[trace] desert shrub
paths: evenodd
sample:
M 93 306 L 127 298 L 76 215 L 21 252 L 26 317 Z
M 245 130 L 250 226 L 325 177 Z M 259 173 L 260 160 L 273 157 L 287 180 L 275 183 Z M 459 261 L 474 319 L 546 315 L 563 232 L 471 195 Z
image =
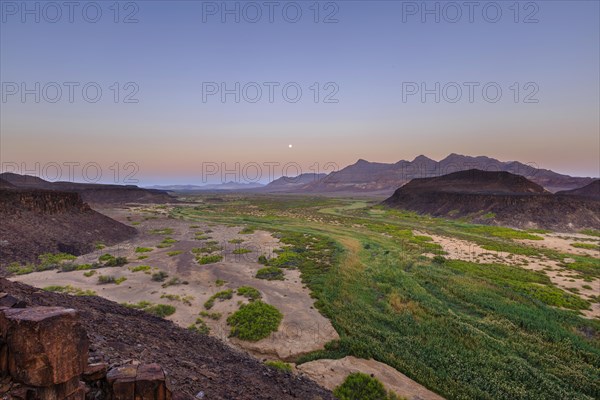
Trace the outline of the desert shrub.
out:
M 215 285 L 218 287 L 220 287 L 227 283 L 227 281 L 220 279 L 218 279 L 215 281 Z
M 169 276 L 168 273 L 167 273 L 163 271 L 159 271 L 151 275 L 151 277 L 152 281 L 159 282 L 164 282 L 165 279 Z
M 99 256 L 98 260 L 101 262 L 105 262 L 113 258 L 114 258 L 114 256 L 110 254 L 107 253 L 100 256 Z
M 98 284 L 116 284 L 117 278 L 111 275 L 102 275 L 98 276 Z
M 576 242 L 578 243 L 572 243 L 571 246 L 577 248 L 587 249 L 592 250 L 600 250 L 600 246 L 596 244 L 590 243 L 582 243 Z
M 258 263 L 263 264 L 261 265 L 266 265 L 268 264 L 268 260 L 266 256 L 264 255 L 260 255 L 258 258 Z
M 276 267 L 285 268 L 295 268 L 299 266 L 302 261 L 302 257 L 300 254 L 293 251 L 286 250 L 278 254 L 278 257 L 271 260 L 269 260 L 269 265 Z
M 35 271 L 35 268 L 33 264 L 28 264 L 22 265 L 18 262 L 14 262 L 5 267 L 8 273 L 16 275 L 23 275 L 31 273 Z
M 193 248 L 192 251 L 195 255 L 196 254 L 206 253 L 206 254 L 214 252 L 223 250 L 224 249 L 220 246 L 219 246 L 217 242 L 209 241 L 211 242 L 206 242 L 204 247 L 198 248 Z
M 245 241 L 244 239 L 236 238 L 237 239 L 232 239 L 228 241 L 229 243 L 234 244 L 240 244 L 244 242 Z
M 287 372 L 292 372 L 292 367 L 290 364 L 277 360 L 271 360 L 265 362 L 265 365 L 277 369 Z
M 85 290 L 68 285 L 64 286 L 53 285 L 49 286 L 43 288 L 44 291 L 48 291 L 52 292 L 69 294 L 79 296 L 95 296 L 97 292 L 90 290 Z
M 280 268 L 276 267 L 266 267 L 258 270 L 256 274 L 256 278 L 270 280 L 284 280 L 284 274 L 282 270 Z
M 211 313 L 206 311 L 201 311 L 199 314 L 200 316 L 209 318 L 215 320 L 219 320 L 223 314 L 216 312 Z
M 231 289 L 226 289 L 228 290 L 221 291 L 216 293 L 207 300 L 204 304 L 204 306 L 207 310 L 212 308 L 214 306 L 215 300 L 219 300 L 222 301 L 233 298 L 233 290 Z
M 96 270 L 91 270 L 89 271 L 83 273 L 85 274 L 82 274 L 86 277 L 90 277 L 96 274 Z
M 399 397 L 388 394 L 385 388 L 381 382 L 375 378 L 363 373 L 353 373 L 348 375 L 344 382 L 334 390 L 334 396 L 340 400 L 387 400 Z
M 433 257 L 432 261 L 437 264 L 444 264 L 446 262 L 446 258 L 442 256 L 438 255 L 437 255 Z
M 247 298 L 251 301 L 253 301 L 261 298 L 261 292 L 256 289 L 252 287 L 248 286 L 242 286 L 237 289 L 237 294 L 241 296 L 243 296 Z
M 144 253 L 153 251 L 153 249 L 148 247 L 136 247 L 135 252 L 138 253 Z
M 130 271 L 135 273 L 136 272 L 145 271 L 149 271 L 151 268 L 151 266 L 145 265 L 139 265 L 141 266 L 129 267 Z
M 146 312 L 156 316 L 164 318 L 164 317 L 169 316 L 175 313 L 176 312 L 176 308 L 174 306 L 170 305 L 160 304 L 156 304 L 143 309 Z
M 252 252 L 252 250 L 244 248 L 240 248 L 233 250 L 232 253 L 238 255 L 250 253 Z
M 231 327 L 231 336 L 236 337 L 242 340 L 255 341 L 268 337 L 272 332 L 276 332 L 283 317 L 280 311 L 273 306 L 260 301 L 256 301 L 241 306 L 239 310 L 227 318 L 227 322 Z
M 206 324 L 201 318 L 198 318 L 195 323 L 190 325 L 188 328 L 190 330 L 197 333 L 206 335 L 210 333 L 210 329 Z
M 223 260 L 223 256 L 221 255 L 206 255 L 208 256 L 204 256 L 197 258 L 198 263 L 202 265 L 204 265 L 219 262 Z
M 169 287 L 169 286 L 173 286 L 182 284 L 182 281 L 177 277 L 172 277 L 172 278 L 161 286 L 164 288 Z
M 106 262 L 105 265 L 107 267 L 117 267 L 122 266 L 128 263 L 128 261 L 126 257 L 116 257 Z
M 164 228 L 162 229 L 155 229 L 150 231 L 151 234 L 162 235 L 169 235 L 173 234 L 174 230 L 171 228 Z
M 172 251 L 165 253 L 170 257 L 172 257 L 180 254 L 183 252 L 180 250 L 176 250 L 178 251 Z

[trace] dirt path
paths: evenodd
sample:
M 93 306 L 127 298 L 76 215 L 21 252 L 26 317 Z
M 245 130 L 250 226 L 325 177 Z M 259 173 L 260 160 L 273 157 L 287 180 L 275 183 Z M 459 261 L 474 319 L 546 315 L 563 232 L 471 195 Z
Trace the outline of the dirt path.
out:
M 359 372 L 371 375 L 381 381 L 387 389 L 410 400 L 443 400 L 444 398 L 429 390 L 386 364 L 373 360 L 360 359 L 350 356 L 336 360 L 326 359 L 318 360 L 298 365 L 297 369 L 318 383 L 322 386 L 331 390 L 340 385 L 349 374 Z

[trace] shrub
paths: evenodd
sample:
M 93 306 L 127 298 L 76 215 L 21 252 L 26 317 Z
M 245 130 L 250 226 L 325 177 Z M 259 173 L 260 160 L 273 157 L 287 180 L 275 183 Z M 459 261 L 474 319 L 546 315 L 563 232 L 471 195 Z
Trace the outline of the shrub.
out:
M 158 305 L 153 305 L 148 307 L 144 309 L 144 311 L 156 316 L 164 318 L 164 317 L 169 316 L 175 313 L 176 312 L 176 308 L 174 306 L 170 305 L 160 304 L 156 304 Z
M 17 262 L 13 262 L 6 267 L 7 272 L 17 275 L 23 275 L 28 274 L 34 272 L 35 268 L 32 264 L 28 264 L 22 265 Z
M 130 271 L 135 273 L 136 272 L 145 271 L 149 271 L 151 268 L 151 266 L 145 265 L 141 265 L 139 266 L 133 267 L 129 267 Z
M 218 320 L 221 318 L 222 314 L 217 312 L 210 313 L 206 311 L 202 311 L 198 314 L 200 315 L 214 320 Z
M 208 256 L 203 256 L 196 259 L 200 263 L 198 264 L 204 265 L 219 262 L 223 260 L 223 256 L 221 255 L 206 255 Z
M 251 227 L 245 227 L 238 233 L 241 234 L 253 234 L 255 231 L 255 229 Z
M 188 329 L 192 331 L 197 333 L 206 335 L 210 333 L 210 329 L 206 324 L 201 318 L 198 318 L 195 323 L 189 326 Z
M 54 286 L 48 286 L 43 288 L 43 290 L 53 292 L 69 294 L 79 296 L 95 296 L 97 292 L 90 290 L 85 290 L 74 287 L 70 285 L 64 286 L 52 285 Z
M 180 279 L 178 277 L 174 277 L 162 285 L 163 288 L 169 287 L 170 286 L 179 285 L 182 283 Z
M 263 264 L 261 265 L 266 265 L 268 264 L 268 260 L 266 256 L 264 255 L 260 255 L 258 258 L 258 263 Z
M 256 278 L 270 280 L 284 280 L 284 275 L 283 271 L 279 268 L 275 267 L 266 267 L 258 270 L 256 274 Z
M 182 251 L 178 250 L 177 251 L 173 251 L 167 252 L 167 254 L 170 258 L 171 257 L 178 255 L 182 253 Z
M 128 263 L 128 262 L 127 258 L 123 257 L 116 257 L 106 262 L 105 265 L 107 267 L 117 267 L 122 266 Z
M 91 271 L 84 272 L 83 276 L 84 275 L 86 277 L 90 277 L 96 274 L 96 271 L 94 270 L 89 270 Z
M 229 243 L 234 244 L 240 244 L 244 242 L 244 239 L 236 238 L 237 239 L 233 239 L 229 240 Z
M 234 252 L 231 253 L 238 255 L 250 253 L 253 251 L 245 248 L 239 248 L 232 251 Z
M 109 284 L 116 283 L 116 279 L 114 276 L 110 275 L 100 275 L 98 278 L 98 284 Z
M 167 273 L 163 271 L 161 271 L 154 273 L 151 277 L 152 281 L 158 282 L 162 282 L 169 276 L 168 273 Z
M 237 289 L 237 293 L 238 295 L 243 296 L 247 298 L 251 301 L 253 301 L 261 298 L 261 292 L 256 289 L 252 287 L 248 286 L 243 286 Z
M 271 361 L 266 361 L 265 364 L 266 365 L 273 368 L 281 370 L 287 372 L 292 372 L 292 368 L 290 364 L 277 360 L 273 360 Z
M 153 251 L 153 249 L 152 248 L 144 247 L 136 247 L 135 252 L 138 253 L 144 253 Z
M 233 291 L 232 289 L 228 289 L 223 291 L 218 292 L 209 298 L 204 304 L 204 306 L 207 310 L 212 308 L 214 305 L 215 300 L 218 300 L 222 301 L 233 298 Z
M 276 332 L 283 317 L 278 309 L 273 306 L 260 301 L 256 301 L 251 303 L 241 306 L 239 310 L 227 318 L 227 322 L 231 327 L 231 336 L 236 337 L 242 340 L 255 341 L 268 337 L 272 332 Z
M 173 234 L 174 230 L 171 228 L 164 228 L 162 229 L 155 229 L 150 231 L 151 234 L 162 235 L 168 235 Z
M 227 281 L 219 279 L 218 278 L 215 282 L 215 285 L 218 287 L 220 287 L 227 283 Z
M 434 256 L 432 261 L 437 264 L 444 264 L 446 261 L 445 257 L 439 255 L 435 255 L 437 256 Z
M 353 373 L 348 375 L 344 382 L 333 391 L 334 396 L 340 400 L 386 400 L 398 397 L 394 395 L 390 395 L 386 392 L 385 388 L 381 382 L 375 378 L 363 373 Z

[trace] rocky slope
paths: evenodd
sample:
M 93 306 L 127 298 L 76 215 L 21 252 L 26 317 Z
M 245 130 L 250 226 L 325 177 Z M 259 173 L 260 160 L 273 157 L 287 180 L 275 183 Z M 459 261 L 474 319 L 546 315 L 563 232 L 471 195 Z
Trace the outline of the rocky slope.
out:
M 574 231 L 585 228 L 600 229 L 600 201 L 578 197 L 550 194 L 540 186 L 520 176 L 504 172 L 488 172 L 476 170 L 451 173 L 441 177 L 416 179 L 396 190 L 394 194 L 383 203 L 389 206 L 410 210 L 425 214 L 455 218 L 466 218 L 478 223 L 503 225 L 521 228 L 540 228 L 564 231 Z
M 261 192 L 275 193 L 276 192 L 284 192 L 298 190 L 303 190 L 304 187 L 308 185 L 318 181 L 326 177 L 326 174 L 322 173 L 305 173 L 294 177 L 290 177 L 284 176 L 277 179 L 271 182 L 263 188 L 260 189 Z
M 114 244 L 131 237 L 137 232 L 134 228 L 127 226 L 93 210 L 83 201 L 78 193 L 41 190 L 32 190 L 9 188 L 0 190 L 0 265 L 6 265 L 12 262 L 35 262 L 39 254 L 62 252 L 78 255 L 94 250 L 95 243 Z
M 571 190 L 557 192 L 558 195 L 572 196 L 576 196 L 590 198 L 600 200 L 600 180 L 595 180 L 595 181 L 583 187 Z
M 11 173 L 2 173 L 0 178 L 16 187 L 24 189 L 34 189 L 53 190 L 65 192 L 74 192 L 80 194 L 84 202 L 95 204 L 114 204 L 137 203 L 164 203 L 177 202 L 177 200 L 164 191 L 152 189 L 145 189 L 132 185 L 111 185 L 80 183 L 66 182 L 49 182 L 34 176 L 22 175 Z
M 76 309 L 90 340 L 90 350 L 108 362 L 109 366 L 124 365 L 136 360 L 143 364 L 158 363 L 169 377 L 171 387 L 192 397 L 203 391 L 202 399 L 236 399 L 240 400 L 275 399 L 285 400 L 290 399 L 322 400 L 333 399 L 331 393 L 305 378 L 269 368 L 256 359 L 235 351 L 216 339 L 181 328 L 169 321 L 135 310 L 127 308 L 98 297 L 78 297 L 42 291 L 0 278 L 0 292 L 6 292 L 32 306 L 56 306 Z
M 446 175 L 453 172 L 474 169 L 486 171 L 504 171 L 523 176 L 552 192 L 560 190 L 579 188 L 592 182 L 593 178 L 579 178 L 561 174 L 546 169 L 542 169 L 515 161 L 505 162 L 484 156 L 472 157 L 455 154 L 451 154 L 442 160 L 436 161 L 422 155 L 411 161 L 402 160 L 393 164 L 369 162 L 361 159 L 355 163 L 301 188 L 304 193 L 374 193 L 390 195 L 397 188 L 413 179 L 434 177 Z

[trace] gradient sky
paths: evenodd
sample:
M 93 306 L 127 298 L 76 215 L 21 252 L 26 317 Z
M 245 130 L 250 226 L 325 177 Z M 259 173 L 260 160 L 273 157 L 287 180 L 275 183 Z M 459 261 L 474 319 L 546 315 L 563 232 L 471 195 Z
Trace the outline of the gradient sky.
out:
M 203 183 L 202 168 L 213 162 L 232 170 L 252 162 L 262 165 L 263 182 L 269 173 L 263 163 L 278 162 L 274 175 L 281 175 L 284 163 L 298 163 L 304 172 L 346 166 L 360 158 L 382 162 L 394 162 L 424 154 L 438 160 L 453 152 L 526 162 L 572 175 L 600 176 L 600 10 L 599 1 L 544 1 L 519 3 L 518 24 L 515 20 L 514 2 L 499 2 L 503 16 L 494 24 L 495 9 L 482 10 L 489 2 L 479 2 L 470 23 L 467 7 L 457 24 L 447 21 L 455 17 L 455 9 L 440 10 L 440 23 L 430 14 L 423 23 L 420 15 L 402 13 L 424 2 L 380 1 L 319 2 L 319 23 L 314 22 L 314 1 L 298 1 L 302 16 L 296 24 L 283 19 L 281 1 L 270 24 L 267 7 L 262 6 L 263 16 L 256 24 L 243 20 L 255 16 L 252 9 L 240 13 L 240 23 L 203 12 L 214 5 L 222 7 L 223 2 L 179 1 L 120 2 L 119 24 L 114 22 L 113 1 L 97 2 L 103 13 L 97 23 L 87 22 L 82 15 L 83 1 L 75 11 L 72 24 L 64 7 L 61 18 L 53 24 L 55 9 L 40 10 L 40 23 L 30 14 L 22 22 L 21 2 L 3 2 L 0 36 L 0 78 L 2 85 L 0 157 L 4 168 L 15 163 L 33 171 L 37 162 L 51 179 L 53 163 L 77 162 L 76 176 L 87 162 L 102 167 L 102 182 L 122 182 L 131 162 L 138 166 L 135 176 L 140 184 Z M 284 101 L 279 87 L 271 104 L 265 87 L 261 101 L 235 103 L 231 94 L 224 104 L 218 95 L 203 101 L 203 82 L 225 82 L 229 87 L 250 82 L 296 82 L 304 91 L 298 103 Z M 454 103 L 429 95 L 424 103 L 418 94 L 403 101 L 403 82 L 425 83 L 432 89 L 436 83 L 495 82 L 504 92 L 496 104 L 484 100 L 480 85 L 471 104 L 465 87 L 461 100 Z M 21 100 L 20 93 L 8 95 L 11 82 L 33 88 L 36 81 L 42 86 L 50 82 L 96 82 L 104 91 L 98 103 L 85 102 L 79 85 L 70 104 L 66 86 L 59 101 L 50 104 L 51 90 L 36 103 L 32 94 Z M 138 103 L 113 102 L 112 83 L 119 82 L 121 96 L 130 92 L 122 87 L 130 81 L 139 86 Z M 332 81 L 339 89 L 336 103 L 314 102 L 310 86 L 319 81 L 321 96 L 329 92 L 323 85 Z M 524 97 L 537 85 L 536 103 L 524 103 Z M 323 18 L 334 10 L 337 23 L 322 23 Z M 513 100 L 515 81 L 520 84 L 519 102 Z M 132 11 L 137 23 L 121 22 Z M 428 7 L 444 6 L 447 2 L 427 2 Z M 232 172 L 225 180 L 245 180 Z M 523 23 L 531 13 L 538 23 Z M 289 5 L 287 17 L 294 18 L 294 8 Z M 114 178 L 115 162 L 122 173 Z M 68 169 L 64 167 L 61 178 L 66 181 Z M 88 17 L 93 19 L 95 8 L 88 9 Z

